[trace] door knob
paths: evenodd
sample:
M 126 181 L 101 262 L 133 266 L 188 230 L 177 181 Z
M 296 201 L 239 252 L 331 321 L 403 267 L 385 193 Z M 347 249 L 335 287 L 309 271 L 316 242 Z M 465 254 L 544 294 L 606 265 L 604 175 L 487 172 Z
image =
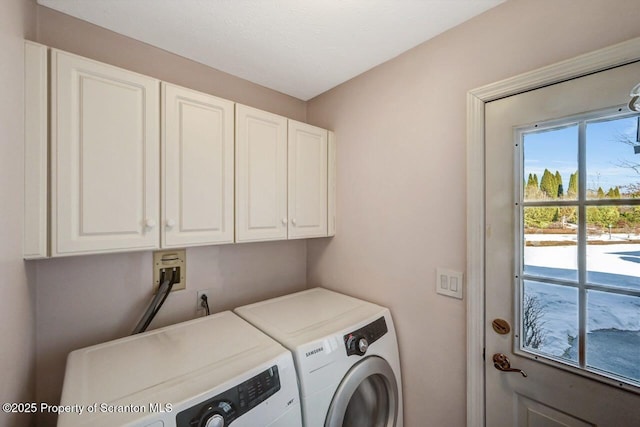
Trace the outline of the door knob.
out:
M 511 368 L 510 362 L 506 355 L 501 353 L 497 353 L 493 355 L 494 367 L 499 370 L 505 372 L 519 372 L 523 377 L 527 377 L 527 375 L 522 369 Z

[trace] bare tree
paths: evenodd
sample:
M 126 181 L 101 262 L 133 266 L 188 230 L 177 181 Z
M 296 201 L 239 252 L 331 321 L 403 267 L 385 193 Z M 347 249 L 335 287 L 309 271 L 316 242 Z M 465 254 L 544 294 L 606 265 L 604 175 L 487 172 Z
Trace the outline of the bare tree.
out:
M 546 333 L 543 328 L 545 322 L 542 320 L 544 315 L 544 309 L 539 300 L 535 295 L 525 294 L 523 304 L 523 317 L 524 343 L 525 347 L 537 349 L 543 344 L 546 337 Z
M 621 133 L 617 133 L 614 138 L 614 141 L 622 143 L 628 145 L 633 148 L 635 153 L 636 147 L 640 144 L 635 139 L 626 134 Z M 626 160 L 619 160 L 616 165 L 620 167 L 629 168 L 633 170 L 640 175 L 640 163 Z

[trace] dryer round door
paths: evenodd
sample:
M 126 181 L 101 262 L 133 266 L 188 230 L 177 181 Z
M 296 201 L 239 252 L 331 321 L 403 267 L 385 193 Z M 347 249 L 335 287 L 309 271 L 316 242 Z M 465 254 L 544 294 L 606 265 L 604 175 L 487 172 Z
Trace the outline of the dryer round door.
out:
M 393 370 L 386 360 L 376 356 L 370 356 L 355 364 L 347 373 L 340 384 L 332 400 L 325 422 L 325 427 L 395 427 L 398 415 L 398 386 Z

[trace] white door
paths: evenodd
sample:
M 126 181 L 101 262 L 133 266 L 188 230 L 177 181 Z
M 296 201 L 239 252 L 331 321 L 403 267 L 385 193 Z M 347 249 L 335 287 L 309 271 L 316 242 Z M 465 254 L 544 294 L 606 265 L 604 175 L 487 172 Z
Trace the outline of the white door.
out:
M 242 105 L 236 103 L 236 242 L 276 240 L 287 240 L 287 118 Z
M 159 82 L 155 79 L 56 50 L 52 50 L 51 121 L 51 138 L 52 256 L 158 248 L 159 242 L 158 227 L 159 213 Z
M 162 188 L 163 202 L 162 247 L 177 247 L 224 243 L 232 243 L 234 239 L 234 218 L 233 214 L 234 188 L 234 108 L 233 102 L 169 84 L 163 83 L 162 89 L 163 122 L 162 145 Z
M 300 122 L 289 120 L 288 151 L 288 212 L 289 222 L 288 235 L 289 239 L 327 236 L 327 182 L 328 172 L 327 165 L 328 135 L 326 130 Z
M 631 88 L 640 82 L 640 62 L 492 102 L 486 104 L 486 235 L 486 338 L 485 365 L 487 426 L 640 426 L 640 284 L 640 207 L 636 198 L 640 176 L 632 169 L 640 164 L 640 155 L 634 155 L 634 145 L 639 145 L 638 119 L 626 109 Z M 498 318 L 510 324 L 510 332 L 498 321 L 495 331 L 491 323 Z M 504 356 L 510 361 L 510 368 L 525 372 L 498 370 L 494 365 L 509 368 Z

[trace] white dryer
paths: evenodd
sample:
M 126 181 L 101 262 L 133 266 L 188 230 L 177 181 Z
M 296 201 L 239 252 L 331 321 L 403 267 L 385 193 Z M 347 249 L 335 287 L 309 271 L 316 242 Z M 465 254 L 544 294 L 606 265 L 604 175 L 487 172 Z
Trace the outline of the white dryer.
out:
M 400 366 L 396 334 L 390 313 L 387 308 L 321 288 L 305 291 L 237 308 L 236 313 L 281 343 L 293 352 L 300 388 L 304 426 L 311 427 L 403 427 L 402 391 Z
M 234 314 L 229 311 L 74 351 L 68 357 L 61 403 L 67 412 L 61 413 L 58 420 L 58 427 L 80 426 L 181 427 L 254 427 L 259 426 L 300 427 L 302 423 L 298 389 L 292 356 L 288 350 Z

